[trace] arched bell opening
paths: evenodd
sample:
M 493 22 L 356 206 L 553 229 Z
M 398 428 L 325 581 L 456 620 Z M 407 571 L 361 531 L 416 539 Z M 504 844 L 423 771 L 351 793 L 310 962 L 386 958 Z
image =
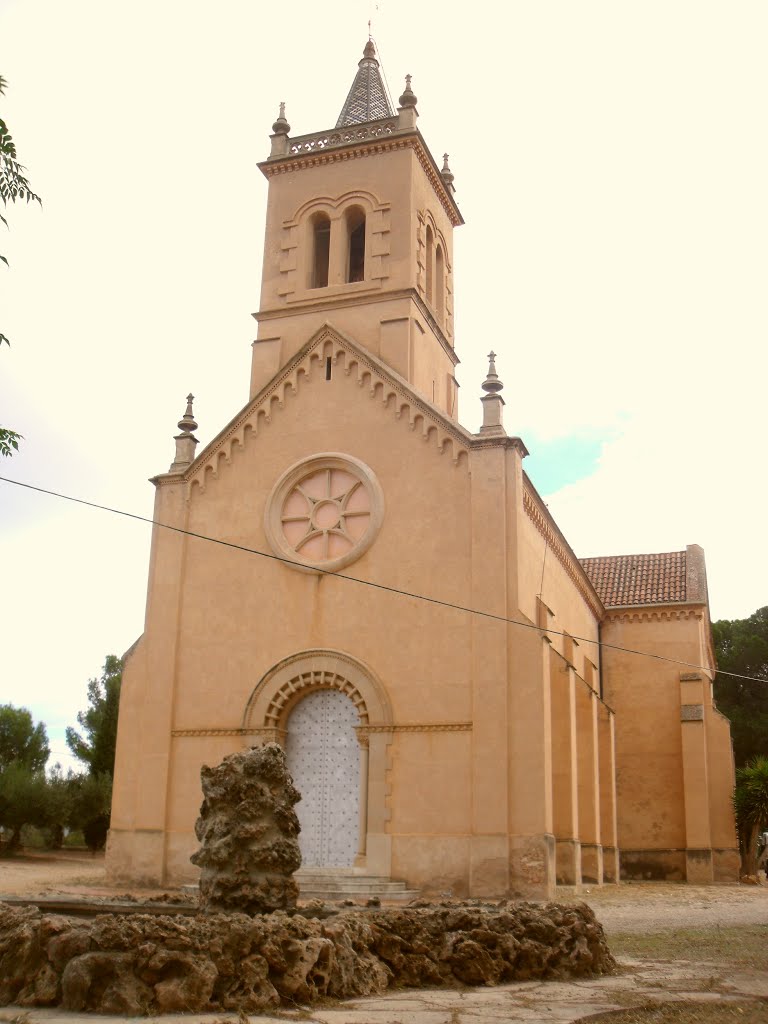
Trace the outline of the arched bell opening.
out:
M 310 221 L 311 258 L 309 288 L 323 288 L 328 286 L 329 278 L 331 227 L 330 219 L 326 213 L 316 213 Z
M 356 206 L 348 209 L 345 214 L 347 244 L 346 283 L 360 282 L 365 279 L 366 220 L 365 210 Z

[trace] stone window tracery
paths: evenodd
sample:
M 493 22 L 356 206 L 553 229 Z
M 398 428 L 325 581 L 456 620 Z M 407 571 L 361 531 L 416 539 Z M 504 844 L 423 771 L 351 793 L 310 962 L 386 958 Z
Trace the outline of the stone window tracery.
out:
M 374 540 L 383 516 L 383 495 L 374 474 L 365 464 L 351 457 L 333 453 L 328 453 L 303 460 L 287 470 L 276 484 L 267 505 L 265 524 L 268 539 L 276 552 L 290 560 L 292 566 L 305 571 L 317 570 L 336 571 L 361 556 Z

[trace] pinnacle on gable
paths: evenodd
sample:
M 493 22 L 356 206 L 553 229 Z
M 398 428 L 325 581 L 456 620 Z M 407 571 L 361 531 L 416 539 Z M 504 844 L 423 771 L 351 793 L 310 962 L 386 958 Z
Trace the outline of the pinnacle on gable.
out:
M 417 98 L 413 91 L 411 86 L 412 76 L 408 73 L 405 77 L 406 85 L 403 93 L 399 98 L 399 103 L 401 108 L 416 107 L 417 103 Z
M 359 63 L 357 72 L 336 124 L 338 128 L 394 116 L 380 73 L 379 66 L 373 41 L 369 39 L 364 49 L 363 57 Z
M 503 426 L 503 412 L 504 400 L 501 395 L 504 386 L 496 371 L 495 359 L 496 353 L 492 351 L 488 354 L 489 364 L 488 372 L 481 386 L 485 393 L 481 400 L 483 407 L 483 423 L 480 429 L 480 434 L 498 437 L 507 437 L 506 432 Z
M 193 414 L 193 404 L 194 396 L 190 393 L 187 397 L 186 411 L 178 423 L 181 433 L 174 437 L 176 444 L 176 453 L 174 461 L 169 469 L 169 473 L 182 473 L 193 462 L 195 455 L 195 451 L 198 441 L 194 436 L 193 432 L 198 426 Z
M 277 135 L 287 135 L 289 132 L 291 127 L 285 116 L 285 102 L 280 102 L 279 107 L 279 116 L 273 124 L 272 127 L 273 133 Z

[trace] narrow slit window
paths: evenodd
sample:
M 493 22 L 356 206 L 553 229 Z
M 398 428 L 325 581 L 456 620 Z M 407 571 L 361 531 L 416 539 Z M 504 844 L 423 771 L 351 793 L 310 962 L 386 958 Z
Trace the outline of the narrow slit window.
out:
M 312 230 L 313 252 L 311 283 L 311 288 L 320 288 L 328 286 L 330 246 L 330 220 L 322 214 L 314 219 Z
M 327 381 L 331 380 L 332 366 L 332 361 L 331 357 L 326 357 L 325 372 L 325 378 Z
M 442 324 L 444 320 L 445 300 L 445 264 L 443 251 L 441 245 L 438 244 L 435 251 L 435 298 L 434 303 L 438 321 Z
M 431 304 L 433 300 L 433 273 L 434 251 L 434 242 L 433 233 L 431 227 L 427 224 L 426 233 L 426 299 Z
M 365 280 L 365 234 L 366 222 L 365 213 L 357 207 L 347 213 L 348 253 L 347 281 L 351 283 Z

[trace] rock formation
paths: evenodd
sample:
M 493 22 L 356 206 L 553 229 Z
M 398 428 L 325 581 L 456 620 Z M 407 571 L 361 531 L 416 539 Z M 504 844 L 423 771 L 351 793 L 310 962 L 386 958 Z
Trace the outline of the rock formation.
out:
M 216 768 L 202 767 L 201 780 L 204 798 L 194 831 L 202 846 L 190 859 L 201 868 L 200 887 L 200 908 L 212 911 L 231 911 L 256 914 L 295 907 L 299 889 L 292 876 L 302 862 L 297 838 L 300 828 L 293 806 L 301 799 L 287 770 L 284 752 L 278 744 L 270 743 L 228 755 Z
M 34 907 L 12 908 L 0 902 L 0 1005 L 61 1006 L 69 1011 L 138 1015 L 187 1012 L 265 1011 L 283 1004 L 293 1007 L 325 997 L 340 998 L 380 994 L 390 986 L 423 987 L 496 984 L 515 980 L 595 975 L 611 971 L 615 967 L 602 930 L 590 907 L 503 902 L 497 905 L 449 903 L 401 909 L 343 911 L 322 921 L 282 912 L 253 917 L 242 914 L 199 914 L 195 916 L 103 915 L 86 922 L 42 913 Z

